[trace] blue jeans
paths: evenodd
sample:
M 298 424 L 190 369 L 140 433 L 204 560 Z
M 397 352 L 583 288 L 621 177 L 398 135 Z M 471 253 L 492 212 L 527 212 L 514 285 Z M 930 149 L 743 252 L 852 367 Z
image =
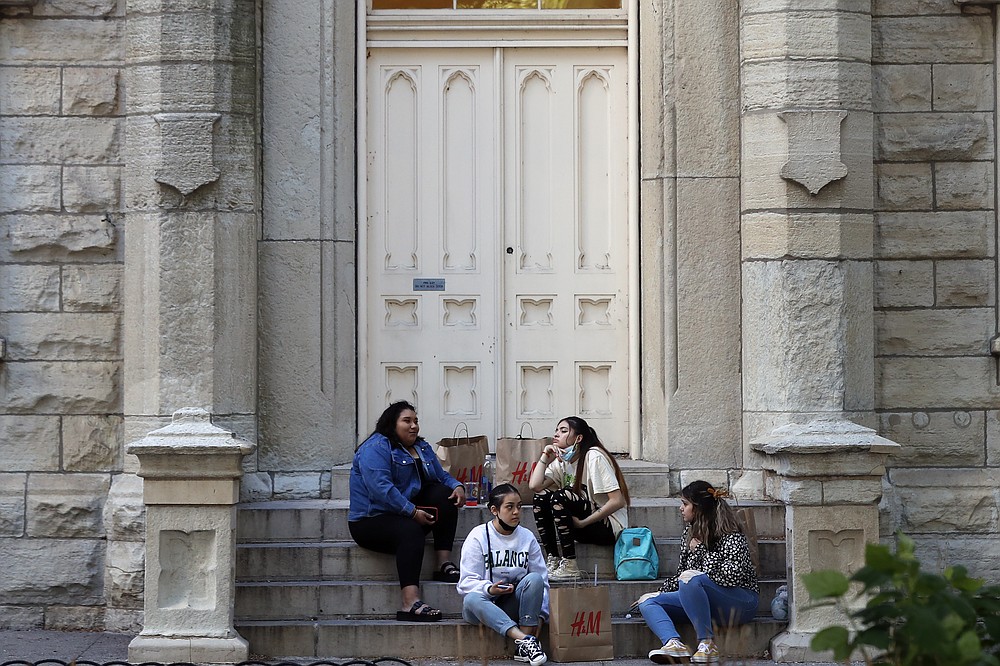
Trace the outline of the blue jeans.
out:
M 689 622 L 693 625 L 699 640 L 714 637 L 712 625 L 714 619 L 720 626 L 732 626 L 749 622 L 755 615 L 758 603 L 758 594 L 744 588 L 719 586 L 706 573 L 693 577 L 688 583 L 680 582 L 678 591 L 662 593 L 639 604 L 639 609 L 648 626 L 664 644 L 672 638 L 680 638 L 674 622 Z
M 532 572 L 527 574 L 520 580 L 513 593 L 496 597 L 480 592 L 473 592 L 465 595 L 463 602 L 463 618 L 473 625 L 484 624 L 504 637 L 513 626 L 538 626 L 544 591 L 545 582 L 539 573 Z

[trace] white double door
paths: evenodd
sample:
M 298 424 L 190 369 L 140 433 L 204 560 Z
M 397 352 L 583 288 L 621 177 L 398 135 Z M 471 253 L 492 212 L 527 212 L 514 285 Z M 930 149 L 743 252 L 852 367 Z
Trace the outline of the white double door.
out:
M 404 398 L 416 403 L 427 437 L 450 436 L 458 423 L 465 422 L 471 434 L 516 435 L 526 421 L 536 436 L 549 435 L 558 418 L 575 413 L 587 419 L 612 451 L 629 451 L 629 382 L 626 49 L 610 48 L 385 48 L 369 50 L 367 85 L 367 168 L 366 283 L 361 287 L 364 329 L 363 424 L 372 424 L 387 403 Z

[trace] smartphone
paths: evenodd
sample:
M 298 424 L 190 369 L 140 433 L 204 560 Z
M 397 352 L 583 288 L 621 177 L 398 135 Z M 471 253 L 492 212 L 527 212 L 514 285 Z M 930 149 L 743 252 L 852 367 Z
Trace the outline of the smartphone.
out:
M 416 506 L 416 509 L 424 511 L 428 513 L 432 516 L 432 519 L 436 521 L 438 516 L 438 511 L 437 507 L 427 506 Z
M 510 583 L 497 583 L 496 586 L 499 589 L 506 590 L 513 589 L 514 585 Z

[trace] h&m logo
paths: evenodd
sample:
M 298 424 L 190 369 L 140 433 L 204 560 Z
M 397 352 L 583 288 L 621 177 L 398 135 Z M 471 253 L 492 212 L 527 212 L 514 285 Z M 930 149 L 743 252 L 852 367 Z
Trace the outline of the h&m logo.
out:
M 570 636 L 601 635 L 601 621 L 602 611 L 576 611 L 575 618 L 571 626 Z
M 478 483 L 482 475 L 482 464 L 476 466 L 459 468 L 453 472 L 453 477 L 457 480 L 463 483 L 471 481 L 472 482 Z
M 512 475 L 512 483 L 527 483 L 538 461 L 533 461 L 529 470 L 527 461 L 519 461 Z

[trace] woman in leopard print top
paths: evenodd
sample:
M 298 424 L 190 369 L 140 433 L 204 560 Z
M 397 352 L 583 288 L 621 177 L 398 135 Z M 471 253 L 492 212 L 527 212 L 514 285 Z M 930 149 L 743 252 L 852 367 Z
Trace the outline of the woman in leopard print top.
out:
M 677 574 L 668 578 L 658 591 L 644 595 L 636 603 L 650 629 L 657 635 L 663 646 L 650 652 L 649 657 L 654 663 L 669 663 L 689 656 L 694 663 L 716 663 L 719 659 L 719 651 L 714 641 L 713 621 L 720 626 L 733 626 L 748 622 L 756 613 L 759 589 L 756 573 L 750 555 L 748 542 L 732 509 L 723 498 L 728 493 L 716 489 L 705 481 L 694 481 L 682 490 L 681 514 L 686 526 L 682 536 Z M 677 621 L 692 623 L 699 641 L 698 649 L 693 655 L 681 639 L 674 625 Z

